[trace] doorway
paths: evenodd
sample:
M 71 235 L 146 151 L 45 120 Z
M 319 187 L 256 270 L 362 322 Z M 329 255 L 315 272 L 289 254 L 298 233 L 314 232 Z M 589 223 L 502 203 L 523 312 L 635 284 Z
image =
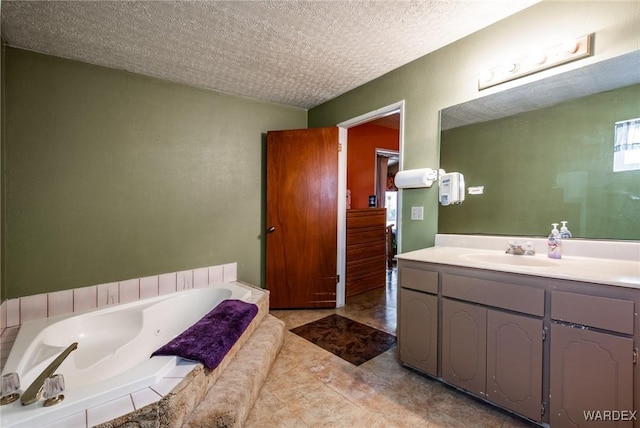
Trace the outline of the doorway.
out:
M 349 140 L 349 129 L 368 123 L 374 122 L 378 125 L 396 128 L 398 133 L 398 158 L 397 162 L 398 168 L 402 169 L 404 127 L 404 100 L 338 124 L 339 130 L 339 140 L 342 148 L 339 154 L 338 167 L 339 171 L 338 184 L 338 250 L 337 261 L 339 280 L 336 292 L 336 307 L 343 307 L 346 302 L 345 276 L 346 272 L 346 220 L 347 198 L 347 155 Z M 398 192 L 396 203 L 397 216 L 396 221 L 396 241 L 397 251 L 401 252 L 401 236 L 400 232 L 402 220 L 402 192 Z M 375 157 L 371 161 L 375 166 Z

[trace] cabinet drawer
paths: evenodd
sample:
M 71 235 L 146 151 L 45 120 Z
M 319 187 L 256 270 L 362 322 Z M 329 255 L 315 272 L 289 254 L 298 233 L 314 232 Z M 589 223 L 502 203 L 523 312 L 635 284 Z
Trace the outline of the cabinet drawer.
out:
M 438 293 L 438 272 L 424 270 L 406 267 L 401 267 L 399 274 L 400 287 L 436 294 Z
M 442 292 L 443 296 L 454 298 L 533 315 L 540 317 L 544 316 L 544 289 L 521 285 L 447 274 L 442 274 Z
M 634 302 L 626 300 L 617 299 L 574 293 L 557 291 L 553 291 L 551 298 L 551 319 L 579 324 L 631 335 L 634 329 Z

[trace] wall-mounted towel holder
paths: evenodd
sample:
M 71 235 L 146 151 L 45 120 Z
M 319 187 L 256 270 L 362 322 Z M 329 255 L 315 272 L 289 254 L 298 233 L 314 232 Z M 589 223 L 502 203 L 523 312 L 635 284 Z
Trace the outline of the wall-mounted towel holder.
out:
M 421 169 L 406 170 L 400 171 L 395 175 L 395 184 L 398 189 L 407 188 L 418 188 L 431 187 L 434 181 L 438 181 L 438 171 L 430 168 L 423 168 Z

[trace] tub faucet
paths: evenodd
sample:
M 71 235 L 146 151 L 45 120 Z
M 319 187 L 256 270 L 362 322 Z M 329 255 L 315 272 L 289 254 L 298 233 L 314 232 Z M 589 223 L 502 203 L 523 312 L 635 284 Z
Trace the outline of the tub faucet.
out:
M 54 361 L 50 363 L 36 379 L 30 385 L 21 396 L 21 401 L 22 405 L 27 405 L 35 403 L 40 399 L 45 380 L 46 379 L 54 374 L 56 370 L 60 365 L 68 356 L 71 352 L 77 349 L 78 343 L 74 342 L 61 353 Z

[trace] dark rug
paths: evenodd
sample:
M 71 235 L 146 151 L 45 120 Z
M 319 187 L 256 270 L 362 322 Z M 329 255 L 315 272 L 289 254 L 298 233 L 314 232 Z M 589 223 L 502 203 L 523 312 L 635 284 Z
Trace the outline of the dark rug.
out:
M 351 363 L 357 366 L 388 350 L 396 344 L 396 337 L 387 333 L 335 314 L 290 330 L 292 332 Z

